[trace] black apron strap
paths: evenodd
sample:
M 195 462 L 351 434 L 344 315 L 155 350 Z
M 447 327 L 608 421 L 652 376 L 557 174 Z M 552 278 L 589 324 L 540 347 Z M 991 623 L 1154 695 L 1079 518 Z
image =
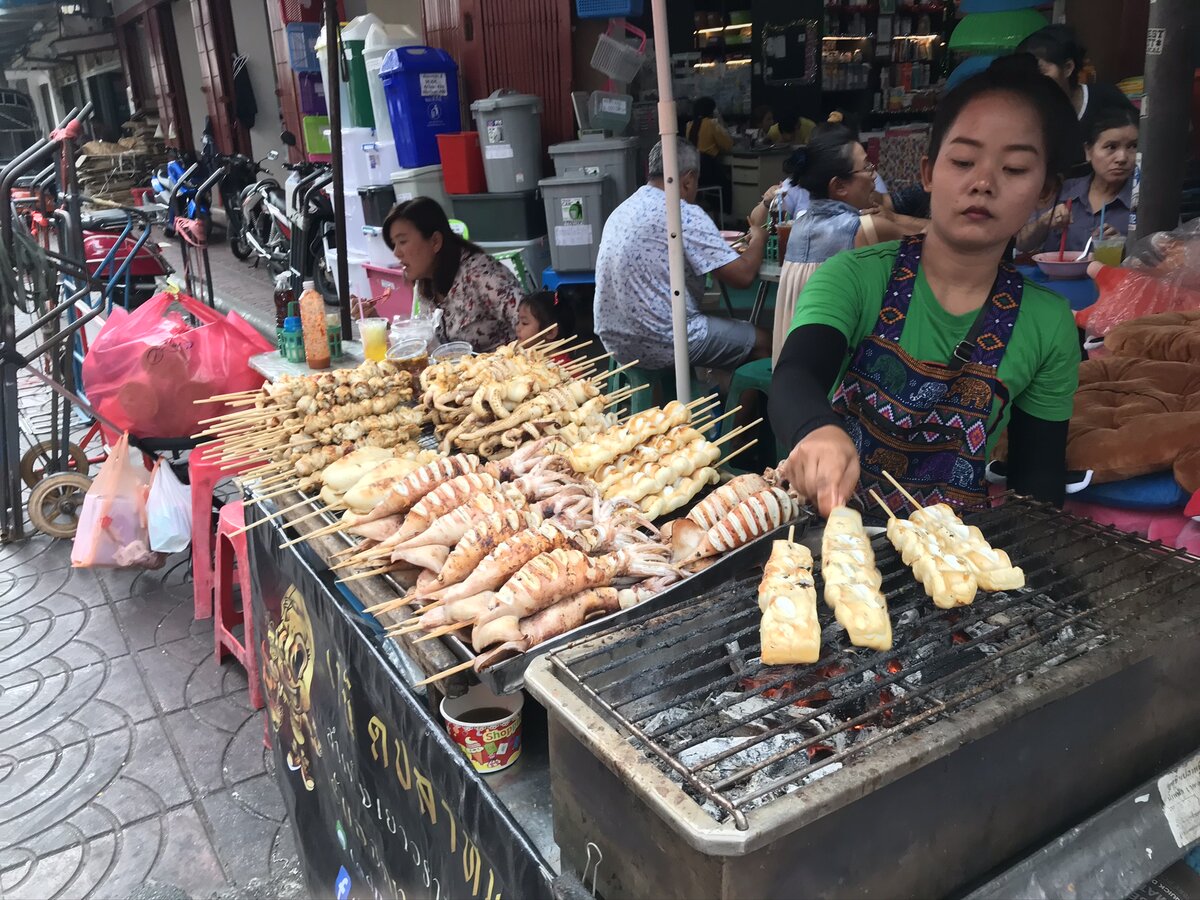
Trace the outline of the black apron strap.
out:
M 980 309 L 967 335 L 956 347 L 947 365 L 948 370 L 959 371 L 970 361 L 973 355 L 976 343 L 985 325 L 988 311 L 991 305 L 990 297 Z

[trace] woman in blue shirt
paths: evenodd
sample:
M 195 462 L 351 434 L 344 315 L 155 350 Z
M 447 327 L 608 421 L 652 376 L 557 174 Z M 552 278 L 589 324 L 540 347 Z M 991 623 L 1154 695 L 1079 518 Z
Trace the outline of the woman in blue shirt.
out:
M 1086 155 L 1092 171 L 1088 176 L 1069 179 L 1065 182 L 1055 205 L 1036 216 L 1017 236 L 1017 248 L 1026 251 L 1057 251 L 1061 245 L 1063 228 L 1067 235 L 1065 250 L 1081 251 L 1090 237 L 1106 238 L 1127 236 L 1133 201 L 1132 194 L 1138 142 L 1138 114 L 1132 109 L 1113 108 L 1103 112 L 1094 119 L 1085 145 Z M 1104 223 L 1103 235 L 1099 232 L 1101 217 Z
M 875 170 L 854 133 L 843 126 L 824 126 L 805 147 L 798 149 L 792 158 L 793 170 L 791 179 L 810 195 L 808 207 L 799 213 L 793 222 L 781 271 L 775 311 L 774 347 L 777 355 L 792 319 L 797 299 L 805 283 L 820 264 L 841 251 L 901 238 L 905 232 L 901 225 L 886 216 L 862 213 L 874 206 Z

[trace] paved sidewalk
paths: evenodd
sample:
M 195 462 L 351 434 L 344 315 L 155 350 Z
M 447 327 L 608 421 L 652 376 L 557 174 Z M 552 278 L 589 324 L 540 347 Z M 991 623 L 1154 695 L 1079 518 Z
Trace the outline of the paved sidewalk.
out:
M 237 662 L 215 663 L 212 621 L 195 622 L 188 555 L 176 555 L 159 571 L 71 569 L 71 544 L 36 534 L 23 542 L 0 546 L 0 898 L 98 897 L 119 898 L 299 897 L 304 891 L 291 831 L 263 741 L 263 713 L 249 707 L 246 675 Z M 48 420 L 36 387 L 23 378 L 22 403 L 29 441 Z
M 69 566 L 70 544 L 39 537 L 0 550 L 0 897 L 131 896 L 148 881 L 177 888 L 192 898 L 227 895 L 298 896 L 303 894 L 291 832 L 262 742 L 263 717 L 248 706 L 245 673 L 232 661 L 220 667 L 214 662 L 211 622 L 194 622 L 186 558 L 173 558 L 161 572 L 73 570 Z

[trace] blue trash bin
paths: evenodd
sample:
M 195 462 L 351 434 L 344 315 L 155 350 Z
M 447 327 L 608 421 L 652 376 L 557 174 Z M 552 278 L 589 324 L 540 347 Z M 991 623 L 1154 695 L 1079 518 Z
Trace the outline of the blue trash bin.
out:
M 422 46 L 409 46 L 390 50 L 385 57 L 379 75 L 384 87 L 394 140 L 400 165 L 407 169 L 440 164 L 436 135 L 461 131 L 457 66 L 449 54 L 440 49 Z

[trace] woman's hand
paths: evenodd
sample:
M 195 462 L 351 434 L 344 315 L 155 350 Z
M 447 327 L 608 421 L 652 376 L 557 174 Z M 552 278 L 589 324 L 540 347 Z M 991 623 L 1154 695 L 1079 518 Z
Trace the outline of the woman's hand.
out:
M 769 208 L 771 204 L 777 195 L 781 187 L 781 183 L 770 187 L 763 193 L 762 200 L 763 205 Z
M 1064 228 L 1070 225 L 1073 220 L 1073 215 L 1066 204 L 1058 204 L 1042 216 L 1048 226 L 1052 229 Z
M 844 430 L 836 425 L 827 425 L 816 429 L 803 438 L 780 467 L 781 472 L 793 488 L 810 502 L 816 502 L 820 515 L 826 517 L 836 507 L 845 505 L 859 482 L 860 469 L 856 447 Z
M 753 228 L 764 228 L 767 218 L 767 206 L 761 202 L 751 212 L 748 217 L 748 223 Z
M 1098 227 L 1093 236 L 1100 240 L 1115 238 L 1122 236 L 1119 231 L 1115 229 L 1112 225 L 1106 223 L 1103 227 L 1103 232 L 1101 233 Z

